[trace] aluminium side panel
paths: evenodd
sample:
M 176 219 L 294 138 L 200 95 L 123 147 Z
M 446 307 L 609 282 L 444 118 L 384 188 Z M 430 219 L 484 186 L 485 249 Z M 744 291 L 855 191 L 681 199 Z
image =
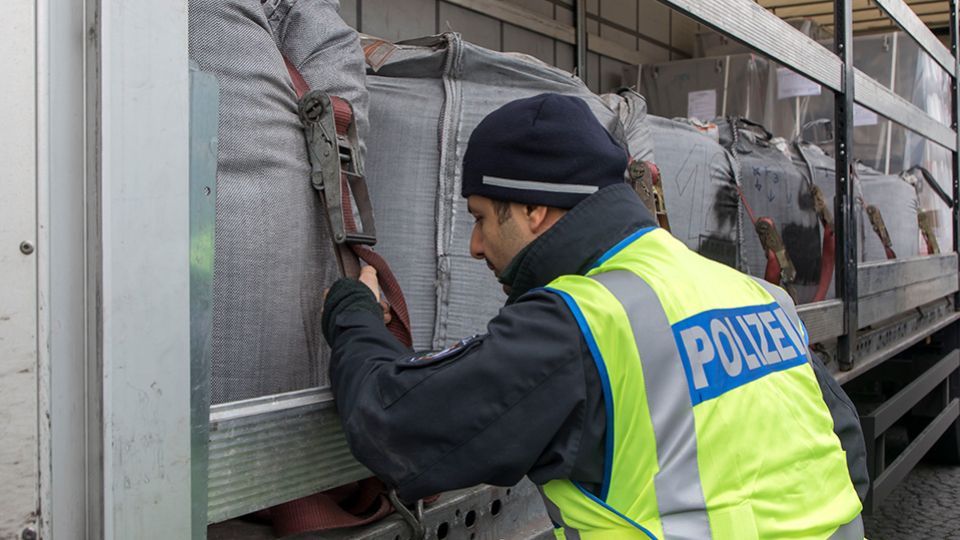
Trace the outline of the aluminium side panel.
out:
M 84 61 L 98 50 L 97 40 L 86 34 L 87 20 L 95 20 L 96 6 L 70 0 L 43 0 L 37 3 L 37 111 L 38 257 L 39 347 L 41 440 L 50 445 L 41 451 L 41 538 L 100 537 L 99 434 L 98 424 L 99 372 L 92 368 L 96 357 L 87 352 L 96 348 L 96 326 L 88 324 L 89 309 L 96 304 L 86 265 L 95 258 L 95 243 L 88 240 L 88 224 L 96 219 L 94 197 L 89 195 L 86 168 L 90 163 L 88 151 L 96 148 L 87 135 L 87 114 L 98 100 L 96 91 L 86 91 L 88 82 L 95 84 L 97 63 Z
M 190 343 L 189 264 L 189 95 L 186 0 L 152 2 L 145 0 L 103 0 L 99 20 L 102 103 L 100 118 L 100 224 L 102 228 L 102 294 L 100 320 L 102 330 L 104 536 L 107 540 L 134 538 L 189 538 L 190 532 Z
M 30 2 L 19 2 L 7 6 L 4 17 L 0 19 L 0 69 L 4 76 L 4 98 L 0 106 L 0 163 L 4 164 L 4 180 L 0 182 L 0 278 L 3 284 L 0 288 L 0 442 L 0 522 L 0 538 L 19 538 L 25 529 L 35 529 L 39 511 L 38 458 L 40 440 L 38 431 L 37 296 L 36 134 L 35 81 L 36 47 L 35 5 Z

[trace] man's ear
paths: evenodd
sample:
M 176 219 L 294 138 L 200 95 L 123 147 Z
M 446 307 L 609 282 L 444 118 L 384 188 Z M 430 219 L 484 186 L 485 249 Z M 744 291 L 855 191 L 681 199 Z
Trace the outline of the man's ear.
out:
M 548 207 L 541 205 L 524 205 L 524 214 L 530 230 L 534 234 L 538 235 L 545 231 L 549 227 L 548 220 Z

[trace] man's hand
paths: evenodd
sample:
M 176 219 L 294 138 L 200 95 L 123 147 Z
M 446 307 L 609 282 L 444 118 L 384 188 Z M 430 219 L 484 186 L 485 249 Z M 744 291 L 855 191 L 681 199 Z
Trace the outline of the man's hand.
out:
M 365 284 L 374 294 L 374 295 L 379 303 L 381 301 L 380 288 L 378 279 L 376 269 L 371 266 L 366 266 L 361 269 L 358 280 Z
M 370 289 L 373 293 L 383 310 L 384 322 L 388 325 L 392 319 L 390 308 L 385 299 L 380 293 L 380 286 L 377 276 L 377 272 L 375 268 L 371 266 L 366 266 L 361 269 L 358 279 Z

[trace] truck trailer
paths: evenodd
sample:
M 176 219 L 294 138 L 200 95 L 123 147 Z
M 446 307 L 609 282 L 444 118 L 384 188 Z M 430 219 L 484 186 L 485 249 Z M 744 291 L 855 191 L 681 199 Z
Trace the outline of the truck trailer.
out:
M 504 299 L 477 290 L 498 288 L 466 254 L 457 185 L 463 145 L 481 115 L 506 98 L 545 89 L 581 96 L 635 159 L 627 176 L 670 232 L 703 255 L 779 283 L 795 297 L 813 349 L 856 404 L 864 433 L 871 484 L 863 505 L 868 514 L 925 458 L 960 466 L 960 268 L 957 257 L 960 216 L 958 1 L 954 0 L 222 0 L 14 1 L 0 25 L 4 98 L 0 105 L 0 278 L 0 537 L 27 540 L 81 538 L 272 538 L 298 529 L 279 525 L 310 499 L 372 476 L 349 452 L 329 386 L 323 345 L 306 337 L 301 351 L 276 329 L 299 335 L 315 316 L 323 291 L 336 277 L 337 223 L 357 217 L 364 230 L 346 236 L 387 256 L 409 301 L 415 348 L 435 351 L 482 328 Z M 515 486 L 477 486 L 440 497 L 355 526 L 300 531 L 299 538 L 548 538 L 554 534 L 536 486 L 526 480 Z M 343 143 L 350 175 L 367 178 L 363 190 L 351 183 L 345 209 L 333 210 L 311 186 L 307 144 L 287 122 L 292 141 L 225 122 L 229 113 L 277 99 L 297 121 L 297 93 L 324 83 L 352 103 L 359 136 Z M 226 155 L 249 158 L 259 152 L 279 162 L 296 153 L 305 182 L 279 186 L 253 162 L 254 191 L 240 193 L 224 181 Z M 246 35 L 210 21 L 234 21 L 243 13 L 279 62 L 262 68 L 273 76 L 244 101 L 245 73 L 262 57 Z M 312 250 L 311 288 L 286 291 L 282 275 L 297 279 L 303 249 Z M 718 200 L 734 209 L 727 219 L 708 219 Z M 349 37 L 363 45 L 350 53 L 338 50 Z M 777 218 L 767 230 L 753 211 Z M 296 222 L 303 215 L 322 218 L 319 226 Z M 765 151 L 779 161 L 760 172 Z M 695 199 L 684 185 L 712 191 Z

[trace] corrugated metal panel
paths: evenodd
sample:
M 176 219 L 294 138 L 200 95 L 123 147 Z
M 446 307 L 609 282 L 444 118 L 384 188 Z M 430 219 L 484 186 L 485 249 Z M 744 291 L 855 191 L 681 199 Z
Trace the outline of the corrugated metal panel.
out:
M 584 80 L 592 92 L 600 93 L 600 56 L 594 53 L 588 53 L 587 58 L 587 70 L 588 80 Z
M 609 92 L 615 90 L 623 85 L 622 75 L 623 69 L 627 64 L 605 57 L 600 57 L 600 88 L 601 92 Z
M 698 27 L 697 23 L 691 19 L 678 13 L 673 13 L 671 19 L 671 45 L 683 51 L 688 55 L 692 56 L 694 52 Z
M 600 25 L 600 35 L 605 38 L 625 47 L 632 49 L 637 49 L 638 39 L 635 35 L 611 27 L 606 25 Z
M 340 12 L 341 16 L 347 24 L 354 28 L 357 28 L 357 18 L 358 0 L 340 0 Z
M 391 41 L 396 41 L 426 36 L 436 33 L 436 20 L 437 0 L 363 0 L 361 12 L 361 31 Z
M 656 0 L 641 0 L 639 11 L 639 32 L 665 43 L 670 42 L 670 9 Z
M 506 52 L 520 52 L 532 55 L 547 63 L 552 65 L 554 62 L 554 40 L 516 26 L 504 23 L 503 28 L 503 50 Z
M 636 0 L 602 0 L 600 4 L 600 16 L 604 19 L 635 32 L 638 24 L 637 4 Z M 599 35 L 625 47 L 636 50 L 638 45 L 638 39 L 636 35 L 601 23 Z
M 211 524 L 347 483 L 371 475 L 366 469 L 354 460 L 347 446 L 329 391 L 307 390 L 279 396 L 273 396 L 217 406 L 212 409 L 210 425 L 208 504 L 208 519 Z
M 489 49 L 502 51 L 501 36 L 501 22 L 493 18 L 444 2 L 440 2 L 440 31 L 447 31 L 452 30 L 460 33 L 465 40 Z
M 559 68 L 571 72 L 575 69 L 575 52 L 573 46 L 562 42 L 557 41 L 555 44 L 555 65 Z
M 614 22 L 632 30 L 637 30 L 638 0 L 601 0 L 599 13 L 603 18 Z
M 512 0 L 518 6 L 549 18 L 553 18 L 554 8 L 554 3 L 550 0 Z

